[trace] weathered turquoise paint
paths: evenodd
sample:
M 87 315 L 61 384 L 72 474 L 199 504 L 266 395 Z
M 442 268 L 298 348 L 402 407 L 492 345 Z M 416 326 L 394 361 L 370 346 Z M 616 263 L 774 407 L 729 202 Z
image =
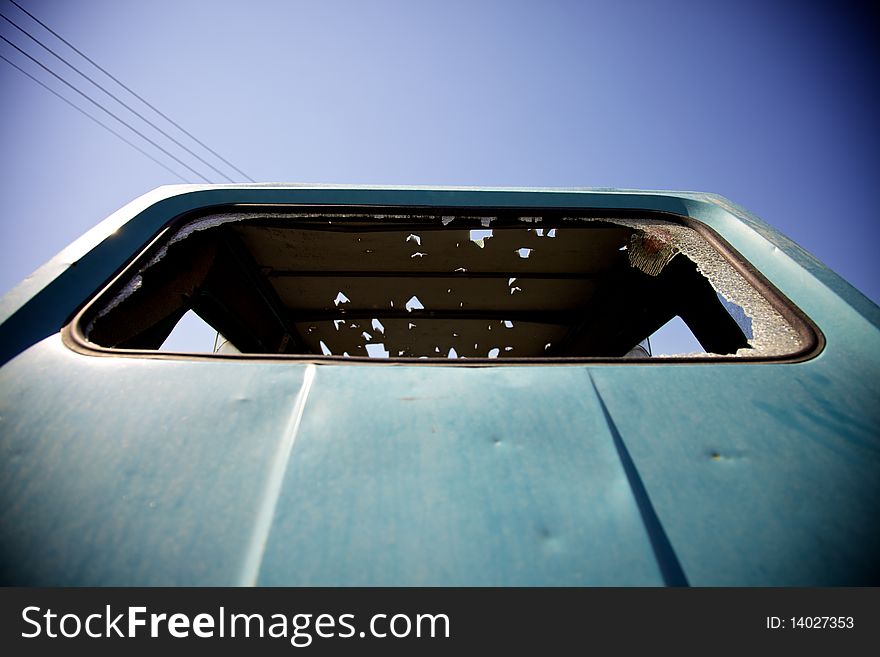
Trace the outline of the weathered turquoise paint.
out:
M 287 584 L 372 585 L 816 585 L 877 584 L 880 504 L 880 309 L 771 228 L 721 198 L 706 194 L 580 190 L 505 190 L 239 186 L 162 188 L 121 210 L 53 259 L 0 302 L 0 577 L 6 582 L 45 585 Z M 807 362 L 495 367 L 305 364 L 300 362 L 96 357 L 72 351 L 58 333 L 77 308 L 173 217 L 193 208 L 234 202 L 627 208 L 670 211 L 705 222 L 722 236 L 814 321 L 827 341 L 821 354 Z

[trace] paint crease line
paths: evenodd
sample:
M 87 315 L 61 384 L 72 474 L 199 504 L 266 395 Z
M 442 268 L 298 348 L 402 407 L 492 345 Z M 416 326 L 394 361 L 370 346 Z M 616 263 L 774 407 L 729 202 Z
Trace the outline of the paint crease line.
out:
M 665 585 L 673 587 L 688 587 L 689 583 L 672 545 L 657 515 L 643 482 L 611 415 L 610 414 L 591 374 L 588 375 L 596 395 L 634 497 Z
M 272 463 L 258 510 L 251 538 L 244 561 L 239 586 L 256 586 L 271 528 L 295 440 L 298 433 L 306 402 L 316 374 L 316 366 L 310 363 L 306 368 L 302 384 L 287 426 L 283 434 Z

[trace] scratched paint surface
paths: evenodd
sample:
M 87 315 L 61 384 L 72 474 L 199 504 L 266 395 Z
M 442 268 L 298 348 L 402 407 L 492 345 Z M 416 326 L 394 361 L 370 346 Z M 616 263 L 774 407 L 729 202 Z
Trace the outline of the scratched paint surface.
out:
M 473 369 L 437 368 L 319 367 L 290 464 L 259 583 L 286 582 L 305 585 L 591 585 L 662 583 L 637 506 L 587 375 L 583 368 Z
M 690 584 L 782 585 L 859 583 L 876 576 L 878 443 L 876 433 L 877 389 L 844 385 L 865 363 L 842 370 L 823 357 L 804 365 L 648 367 L 450 368 L 318 366 L 295 436 L 290 433 L 307 366 L 278 363 L 181 362 L 95 358 L 69 352 L 57 338 L 49 338 L 0 370 L 2 432 L 0 468 L 3 580 L 41 584 L 455 584 L 588 585 L 664 584 L 650 537 L 588 375 L 589 370 L 634 463 L 654 510 Z M 272 509 L 269 527 L 261 531 L 257 518 L 264 507 Z M 785 400 L 773 393 L 786 380 Z M 93 381 L 92 385 L 70 386 L 70 380 Z M 278 471 L 280 486 L 268 485 Z
M 241 584 L 268 478 L 285 439 L 306 366 L 265 367 L 245 372 L 227 363 L 209 363 L 194 370 L 191 363 L 129 360 L 121 369 L 115 361 L 72 354 L 55 336 L 42 342 L 0 370 L 0 525 L 3 529 L 0 565 L 3 581 L 42 585 L 232 585 Z

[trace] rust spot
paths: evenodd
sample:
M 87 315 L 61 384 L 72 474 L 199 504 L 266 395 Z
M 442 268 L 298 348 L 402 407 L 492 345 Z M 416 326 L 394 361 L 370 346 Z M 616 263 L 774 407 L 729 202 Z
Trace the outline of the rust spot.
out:
M 658 253 L 667 247 L 667 243 L 655 236 L 646 236 L 642 244 L 643 247 L 648 253 L 653 255 Z

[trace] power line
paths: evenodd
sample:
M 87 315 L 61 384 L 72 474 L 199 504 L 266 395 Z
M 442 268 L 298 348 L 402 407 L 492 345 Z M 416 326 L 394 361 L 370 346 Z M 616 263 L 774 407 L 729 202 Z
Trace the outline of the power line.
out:
M 4 36 L 0 35 L 0 38 L 74 91 L 94 105 L 127 127 L 139 136 L 170 157 L 185 168 L 197 176 L 206 183 L 210 183 L 209 179 L 141 132 L 129 124 L 114 113 L 106 108 L 36 59 Z
M 195 136 L 121 81 L 50 27 L 19 4 L 14 0 L 8 0 L 16 7 L 82 57 L 100 71 L 175 127 L 212 154 L 251 182 L 256 182 L 252 178 Z
M 132 142 L 115 130 L 90 114 L 50 87 L 29 73 L 7 58 L 2 54 L 0 54 L 2 59 L 32 80 L 100 126 L 107 130 L 130 146 L 138 151 L 150 159 L 154 162 L 185 182 L 190 183 L 192 182 L 172 169 L 149 153 Z
M 94 85 L 177 145 L 221 176 L 229 182 L 233 182 L 233 179 L 228 176 L 155 124 L 104 87 L 54 51 L 9 18 L 0 11 L 0 17 L 5 20 L 22 33 Z

